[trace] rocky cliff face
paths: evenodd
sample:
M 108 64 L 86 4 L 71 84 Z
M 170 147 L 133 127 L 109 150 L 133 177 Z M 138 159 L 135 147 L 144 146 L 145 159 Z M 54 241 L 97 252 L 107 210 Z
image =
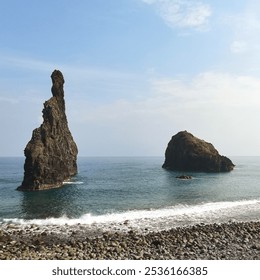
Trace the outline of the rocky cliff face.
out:
M 25 157 L 26 157 L 24 167 L 24 178 L 22 183 L 18 190 L 40 190 L 54 188 L 61 186 L 64 180 L 66 180 L 77 173 L 77 162 L 76 164 L 78 150 L 69 129 L 65 112 L 64 90 L 63 89 L 64 79 L 62 73 L 56 69 L 52 74 L 51 77 L 53 85 L 51 90 L 53 95 L 49 100 L 44 103 L 43 116 L 43 122 L 41 126 L 33 130 L 32 137 L 28 143 L 24 151 Z
M 186 131 L 182 131 L 173 136 L 169 143 L 165 153 L 165 161 L 162 167 L 166 169 L 181 171 L 213 172 L 227 172 L 233 170 L 234 166 L 231 160 L 224 156 L 219 155 L 218 151 L 214 147 L 213 145 L 202 140 L 194 136 Z

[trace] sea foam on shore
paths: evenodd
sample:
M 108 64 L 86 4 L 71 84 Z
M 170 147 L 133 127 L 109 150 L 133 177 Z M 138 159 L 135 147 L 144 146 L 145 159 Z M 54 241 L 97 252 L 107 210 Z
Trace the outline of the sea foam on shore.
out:
M 51 217 L 43 219 L 21 219 L 17 218 L 9 219 L 2 219 L 2 224 L 9 223 L 20 225 L 32 225 L 30 224 L 41 226 L 60 225 L 58 226 L 68 225 L 73 226 L 79 224 L 85 225 L 90 227 L 94 230 L 101 229 L 104 231 L 109 231 L 114 227 L 119 227 L 121 231 L 135 230 L 141 232 L 145 230 L 154 231 L 168 230 L 176 227 L 189 226 L 204 223 L 206 224 L 211 223 L 226 223 L 231 221 L 242 222 L 259 219 L 260 199 L 253 199 L 251 200 L 228 201 L 200 203 L 193 205 L 178 204 L 174 206 L 157 209 L 148 209 L 132 210 L 121 212 L 117 212 L 98 215 L 87 213 L 77 218 L 70 218 L 65 215 L 55 218 L 56 217 Z

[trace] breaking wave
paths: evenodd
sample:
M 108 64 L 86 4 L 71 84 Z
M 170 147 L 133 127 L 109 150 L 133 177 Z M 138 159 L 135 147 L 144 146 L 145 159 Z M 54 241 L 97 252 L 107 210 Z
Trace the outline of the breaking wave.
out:
M 108 229 L 112 226 L 117 226 L 122 228 L 129 227 L 137 229 L 147 229 L 156 231 L 181 226 L 186 226 L 201 223 L 218 223 L 231 221 L 238 221 L 257 220 L 260 216 L 260 199 L 255 199 L 253 200 L 229 201 L 215 202 L 211 202 L 194 205 L 178 205 L 170 207 L 158 209 L 136 210 L 131 210 L 123 212 L 112 213 L 108 213 L 104 215 L 92 215 L 91 213 L 87 213 L 78 218 L 69 218 L 65 215 L 58 218 L 36 219 L 29 220 L 21 219 L 3 219 L 1 223 L 12 223 L 24 225 L 31 224 L 41 225 L 45 226 L 50 225 L 75 225 L 79 224 Z
M 84 182 L 82 181 L 65 181 L 64 180 L 63 185 L 77 185 L 84 184 Z

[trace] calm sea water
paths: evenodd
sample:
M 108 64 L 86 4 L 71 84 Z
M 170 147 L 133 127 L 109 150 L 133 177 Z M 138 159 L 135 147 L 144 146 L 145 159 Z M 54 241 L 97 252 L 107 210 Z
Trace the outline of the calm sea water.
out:
M 164 159 L 160 157 L 139 157 L 89 158 L 79 157 L 78 162 L 79 173 L 69 182 L 65 182 L 62 188 L 37 192 L 16 192 L 16 187 L 20 185 L 23 178 L 23 168 L 24 158 L 0 158 L 0 223 L 14 222 L 23 224 L 27 223 L 46 224 L 74 224 L 78 223 L 103 226 L 113 223 L 123 224 L 126 220 L 134 227 L 158 229 L 201 223 L 211 223 L 218 222 L 256 220 L 260 218 L 260 157 L 231 157 L 236 166 L 233 172 L 219 174 L 193 173 L 187 173 L 193 176 L 193 180 L 180 180 L 175 177 L 181 173 L 163 170 L 161 166 Z

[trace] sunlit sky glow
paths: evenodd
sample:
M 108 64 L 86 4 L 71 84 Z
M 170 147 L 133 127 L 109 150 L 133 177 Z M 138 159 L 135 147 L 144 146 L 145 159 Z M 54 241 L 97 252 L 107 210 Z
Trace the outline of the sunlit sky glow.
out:
M 187 130 L 196 136 L 214 144 L 220 153 L 228 156 L 237 155 L 260 155 L 260 2 L 256 0 L 100 0 L 81 1 L 58 0 L 52 1 L 14 0 L 0 1 L 0 123 L 1 127 L 0 156 L 22 156 L 25 146 L 31 137 L 32 130 L 41 124 L 43 102 L 51 97 L 51 74 L 54 69 L 62 70 L 65 80 L 65 96 L 67 117 L 71 131 L 79 149 L 79 156 L 163 156 L 166 147 L 172 135 L 181 130 Z

